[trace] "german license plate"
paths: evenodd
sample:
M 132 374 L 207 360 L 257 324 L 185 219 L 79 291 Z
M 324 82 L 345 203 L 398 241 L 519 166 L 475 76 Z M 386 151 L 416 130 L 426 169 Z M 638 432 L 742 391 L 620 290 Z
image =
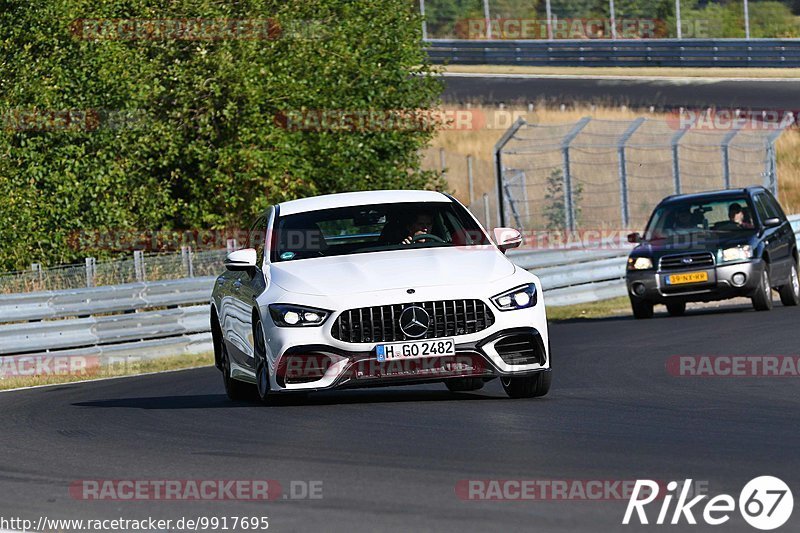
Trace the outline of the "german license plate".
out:
M 415 341 L 411 341 L 377 345 L 376 349 L 377 358 L 378 362 L 400 359 L 408 359 L 428 357 L 449 356 L 456 355 L 454 339 L 450 338 L 448 339 L 435 339 Z
M 708 272 L 692 272 L 690 273 L 674 274 L 667 277 L 666 281 L 668 285 L 674 285 L 683 284 L 704 282 L 708 281 Z

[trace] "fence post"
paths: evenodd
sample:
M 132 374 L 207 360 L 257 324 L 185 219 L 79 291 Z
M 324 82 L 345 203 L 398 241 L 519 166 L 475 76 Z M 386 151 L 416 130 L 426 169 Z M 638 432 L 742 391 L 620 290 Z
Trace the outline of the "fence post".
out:
M 487 193 L 484 193 L 483 196 L 484 218 L 485 222 L 485 228 L 489 231 L 491 231 L 490 211 L 489 202 L 489 198 Z
M 503 135 L 494 147 L 495 165 L 495 175 L 497 183 L 497 200 L 498 222 L 501 227 L 505 225 L 504 198 L 504 189 L 503 185 L 504 177 L 503 173 L 504 171 L 502 163 L 502 151 L 506 145 L 521 127 L 528 123 L 520 116 L 514 123 Z
M 474 201 L 474 188 L 473 165 L 473 159 L 471 155 L 467 155 L 466 160 L 467 166 L 468 188 L 469 205 L 472 205 Z
M 226 242 L 227 249 L 227 253 L 230 253 L 229 254 L 238 249 L 238 244 L 236 239 L 227 239 L 227 244 Z
M 94 287 L 95 285 L 96 265 L 95 258 L 91 257 L 87 257 L 85 260 L 86 282 L 86 287 L 89 288 Z
M 146 281 L 146 272 L 144 258 L 144 252 L 141 250 L 135 250 L 134 253 L 134 266 L 136 281 L 138 282 L 142 282 Z
M 776 161 L 776 151 L 775 144 L 777 140 L 783 133 L 785 126 L 783 126 L 769 135 L 766 140 L 766 166 L 765 187 L 768 188 L 777 198 L 778 192 L 777 164 Z
M 591 121 L 591 117 L 582 117 L 565 136 L 562 140 L 561 146 L 563 161 L 563 182 L 565 210 L 565 219 L 566 229 L 570 231 L 574 231 L 576 223 L 575 218 L 575 207 L 573 202 L 572 183 L 569 148 L 571 143 L 577 136 Z
M 723 172 L 723 181 L 725 190 L 730 188 L 730 174 L 729 151 L 729 145 L 740 130 L 742 126 L 742 122 L 737 120 L 733 128 L 723 139 L 721 144 Z
M 672 160 L 672 168 L 675 192 L 675 194 L 681 194 L 680 160 L 679 162 L 679 144 L 681 139 L 689 130 L 691 126 L 688 126 L 674 134 L 671 140 Z
M 443 176 L 446 175 L 446 156 L 444 148 L 440 148 L 439 152 L 440 168 L 440 172 Z
M 423 41 L 427 40 L 427 29 L 425 17 L 425 0 L 420 0 L 420 13 L 422 20 L 422 39 Z
M 41 263 L 32 263 L 31 266 L 31 270 L 38 281 L 41 284 L 43 280 L 43 271 Z
M 194 277 L 193 268 L 193 252 L 191 246 L 182 246 L 181 249 L 182 262 L 186 276 L 190 278 Z
M 626 160 L 625 148 L 627 143 L 630 138 L 645 121 L 645 118 L 641 117 L 634 120 L 620 138 L 618 142 L 618 153 L 619 167 L 620 187 L 621 209 L 621 216 L 622 228 L 628 228 L 629 222 L 628 187 L 627 179 Z

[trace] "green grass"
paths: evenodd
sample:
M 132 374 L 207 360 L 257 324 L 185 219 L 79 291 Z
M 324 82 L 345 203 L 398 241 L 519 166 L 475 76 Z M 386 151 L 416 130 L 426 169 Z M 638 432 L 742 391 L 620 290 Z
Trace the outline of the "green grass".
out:
M 565 306 L 551 306 L 547 308 L 547 317 L 549 321 L 558 321 L 576 319 L 594 319 L 631 314 L 629 298 L 624 296 L 615 298 L 581 304 L 577 304 Z
M 45 385 L 62 384 L 74 382 L 124 376 L 128 376 L 199 367 L 209 366 L 214 364 L 213 352 L 197 354 L 186 354 L 150 360 L 120 363 L 91 370 L 84 373 L 69 375 L 51 375 L 25 376 L 0 378 L 0 390 L 5 390 Z

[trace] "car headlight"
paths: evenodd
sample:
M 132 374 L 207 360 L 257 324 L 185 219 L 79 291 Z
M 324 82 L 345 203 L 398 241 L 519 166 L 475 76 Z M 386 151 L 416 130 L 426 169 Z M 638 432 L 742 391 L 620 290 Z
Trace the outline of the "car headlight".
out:
M 322 325 L 331 313 L 325 310 L 308 307 L 289 304 L 271 304 L 269 307 L 270 315 L 277 326 L 284 327 L 301 327 L 318 326 Z
M 750 259 L 752 256 L 752 249 L 750 245 L 743 245 L 741 246 L 733 247 L 721 250 L 721 257 L 723 262 L 725 262 Z
M 492 302 L 502 311 L 521 309 L 532 307 L 536 305 L 537 301 L 537 292 L 536 285 L 532 283 L 511 290 L 498 295 L 491 298 Z
M 628 270 L 642 270 L 649 269 L 653 268 L 653 263 L 651 259 L 647 257 L 629 257 L 627 261 L 627 266 Z

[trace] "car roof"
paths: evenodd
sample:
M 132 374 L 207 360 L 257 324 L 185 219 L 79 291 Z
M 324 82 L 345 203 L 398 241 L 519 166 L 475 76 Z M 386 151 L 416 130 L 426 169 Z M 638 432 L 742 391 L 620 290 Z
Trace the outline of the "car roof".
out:
M 661 201 L 661 205 L 667 205 L 675 203 L 681 203 L 685 201 L 711 201 L 737 197 L 748 196 L 754 193 L 767 191 L 764 187 L 758 186 L 753 186 L 744 188 L 716 190 L 689 194 L 673 195 L 665 198 Z
M 413 190 L 380 190 L 376 191 L 366 191 L 331 194 L 288 201 L 279 204 L 280 215 L 283 216 L 312 211 L 343 207 L 376 204 L 411 203 L 419 203 L 430 202 L 447 203 L 453 201 L 447 196 L 437 191 Z

